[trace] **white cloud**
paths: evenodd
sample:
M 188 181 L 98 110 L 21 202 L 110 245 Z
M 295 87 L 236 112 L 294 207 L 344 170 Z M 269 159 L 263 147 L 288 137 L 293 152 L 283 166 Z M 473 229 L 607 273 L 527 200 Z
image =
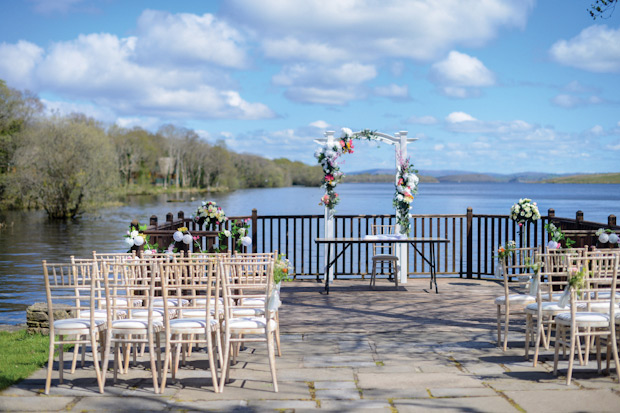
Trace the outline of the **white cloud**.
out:
M 234 67 L 244 65 L 246 57 L 237 44 L 241 34 L 210 16 L 176 15 L 146 11 L 141 18 L 151 26 L 137 30 L 137 36 L 121 38 L 107 33 L 81 35 L 73 40 L 53 43 L 45 50 L 31 43 L 0 44 L 0 76 L 13 87 L 25 87 L 36 85 L 39 91 L 51 92 L 61 100 L 72 100 L 100 105 L 120 117 L 152 116 L 167 119 L 174 117 L 208 119 L 262 119 L 275 117 L 273 111 L 263 103 L 246 101 L 237 90 L 238 86 L 220 66 Z M 174 69 L 165 65 L 165 55 L 174 60 Z M 173 53 L 173 41 L 181 45 Z M 194 33 L 195 40 L 190 43 L 190 32 Z M 169 44 L 163 39 L 170 35 Z M 154 50 L 157 39 L 159 50 Z M 208 45 L 212 41 L 220 46 Z
M 294 86 L 323 85 L 328 86 L 351 85 L 357 85 L 372 79 L 378 74 L 374 66 L 352 62 L 334 66 L 330 66 L 311 64 L 299 64 L 284 66 L 283 70 L 272 79 L 275 84 L 279 86 Z
M 443 151 L 445 147 L 445 145 L 443 144 L 438 144 L 434 145 L 433 149 L 436 151 Z
M 151 64 L 155 62 L 160 63 L 167 62 L 175 65 L 212 63 L 224 67 L 241 68 L 247 65 L 247 58 L 243 48 L 244 38 L 240 32 L 225 22 L 218 20 L 212 14 L 197 15 L 186 13 L 173 14 L 166 12 L 150 10 L 145 10 L 138 19 L 138 30 L 136 49 L 138 58 Z
M 524 28 L 528 13 L 534 5 L 534 0 L 490 0 L 446 1 L 442 2 L 401 0 L 384 1 L 368 0 L 352 1 L 348 0 L 285 2 L 278 0 L 236 0 L 223 3 L 221 12 L 232 20 L 241 22 L 262 35 L 263 46 L 267 55 L 275 59 L 309 59 L 322 62 L 351 60 L 351 55 L 363 60 L 391 57 L 430 61 L 458 46 L 478 47 L 493 39 L 500 29 L 515 27 Z
M 8 83 L 11 87 L 18 88 L 31 88 L 34 84 L 34 80 L 32 77 L 32 72 L 41 59 L 44 52 L 42 48 L 32 43 L 21 40 L 14 44 L 0 43 L 0 77 Z
M 582 104 L 584 102 L 579 97 L 572 95 L 564 94 L 560 94 L 551 99 L 552 103 L 558 106 L 566 108 L 573 108 Z
M 320 129 L 326 129 L 330 127 L 330 125 L 326 122 L 322 120 L 317 120 L 317 121 L 310 123 L 310 126 Z
M 367 65 L 355 62 L 333 66 L 328 66 L 309 63 L 284 66 L 281 72 L 273 76 L 272 81 L 276 86 L 286 87 L 285 96 L 294 101 L 334 105 L 342 105 L 351 100 L 358 99 L 364 95 L 364 91 L 360 88 L 361 84 L 376 77 L 378 73 L 373 65 Z
M 48 114 L 52 113 L 57 113 L 61 115 L 66 115 L 74 113 L 81 113 L 89 117 L 91 117 L 99 121 L 113 123 L 116 119 L 114 112 L 106 108 L 105 108 L 91 104 L 65 102 L 61 101 L 52 101 L 44 99 L 40 99 L 44 105 Z
M 477 58 L 455 51 L 451 51 L 445 59 L 432 65 L 430 73 L 431 81 L 437 85 L 442 92 L 448 96 L 461 98 L 478 95 L 479 91 L 478 88 L 491 86 L 495 84 L 495 75 Z
M 410 98 L 408 85 L 403 85 L 401 86 L 394 84 L 383 86 L 378 86 L 374 88 L 375 95 L 385 97 L 396 99 L 405 100 Z
M 583 30 L 580 34 L 569 40 L 561 40 L 557 42 L 551 47 L 550 52 L 551 57 L 559 63 L 563 65 L 574 67 L 588 71 L 600 73 L 615 73 L 620 72 L 620 28 L 616 29 L 609 28 L 605 25 L 593 25 Z
M 470 115 L 466 113 L 462 112 L 452 112 L 446 117 L 446 121 L 449 123 L 458 123 L 470 121 L 475 121 L 476 119 Z
M 438 121 L 435 117 L 428 115 L 423 116 L 419 116 L 413 115 L 406 120 L 407 123 L 415 124 L 430 125 L 438 123 Z

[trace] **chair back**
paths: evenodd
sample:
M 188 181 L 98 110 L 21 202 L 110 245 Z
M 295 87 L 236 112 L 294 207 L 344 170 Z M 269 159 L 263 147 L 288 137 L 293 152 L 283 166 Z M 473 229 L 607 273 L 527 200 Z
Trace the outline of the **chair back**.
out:
M 217 265 L 218 260 L 214 257 L 194 258 L 185 257 L 176 262 L 163 262 L 159 264 L 164 284 L 162 299 L 168 306 L 168 310 L 175 313 L 178 318 L 186 318 L 186 314 L 192 314 L 188 317 L 196 318 L 196 310 L 204 311 L 203 316 L 209 321 L 222 311 L 220 300 L 220 284 L 218 276 Z
M 373 243 L 373 255 L 393 255 L 395 247 L 393 243 L 385 243 L 379 242 L 377 243 Z M 371 235 L 396 235 L 396 225 L 383 225 L 372 224 L 371 227 Z
M 112 262 L 103 264 L 109 267 L 104 278 L 107 316 L 109 322 L 113 321 L 122 317 L 131 318 L 133 313 L 147 309 L 149 325 L 152 325 L 152 317 L 153 299 L 161 295 L 162 285 L 160 271 L 157 265 L 162 261 L 149 261 L 141 259 L 129 262 Z
M 501 260 L 501 264 L 503 275 L 505 297 L 508 297 L 511 289 L 523 293 L 530 293 L 527 289 L 536 275 L 531 266 L 536 263 L 536 257 L 540 252 L 540 247 L 523 247 L 521 248 L 515 248 L 512 255 L 506 257 Z M 516 282 L 511 280 L 516 277 Z
M 570 294 L 570 311 L 574 320 L 576 311 L 599 312 L 603 311 L 609 315 L 613 327 L 616 310 L 618 269 L 620 257 L 618 254 L 602 254 L 597 256 L 579 257 L 570 257 L 570 264 L 568 270 L 568 286 Z
M 50 334 L 54 335 L 55 312 L 65 310 L 70 312 L 71 318 L 80 318 L 82 312 L 89 312 L 90 326 L 95 327 L 94 318 L 97 297 L 102 295 L 100 290 L 101 286 L 97 265 L 92 260 L 68 263 L 49 263 L 44 260 L 42 261 L 48 308 L 48 314 Z
M 274 312 L 272 300 L 278 299 L 273 296 L 272 292 L 275 287 L 273 279 L 274 273 L 274 260 L 254 260 L 248 261 L 244 259 L 232 259 L 220 261 L 220 275 L 224 304 L 224 311 L 225 319 L 229 319 L 233 317 L 233 308 L 256 308 L 255 300 L 264 300 L 265 313 L 268 317 Z

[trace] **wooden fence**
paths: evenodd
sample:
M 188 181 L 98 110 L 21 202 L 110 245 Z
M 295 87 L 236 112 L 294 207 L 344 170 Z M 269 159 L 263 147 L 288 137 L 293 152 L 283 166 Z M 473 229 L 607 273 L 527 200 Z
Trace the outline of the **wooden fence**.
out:
M 618 231 L 615 216 L 610 215 L 606 224 L 584 221 L 581 211 L 577 212 L 575 219 L 556 217 L 553 209 L 534 223 L 521 228 L 506 215 L 475 214 L 469 207 L 465 214 L 423 215 L 411 215 L 411 237 L 437 237 L 450 239 L 450 243 L 438 246 L 437 257 L 437 273 L 441 275 L 458 275 L 466 278 L 493 276 L 497 265 L 494 255 L 500 245 L 504 245 L 510 240 L 515 240 L 519 246 L 545 245 L 549 239 L 543 227 L 551 221 L 577 238 L 578 245 L 595 245 L 594 231 L 602 227 Z M 255 208 L 249 216 L 230 217 L 226 224 L 217 228 L 205 228 L 179 212 L 175 220 L 172 213 L 167 214 L 165 222 L 160 224 L 156 216 L 150 217 L 150 224 L 145 232 L 152 240 L 164 248 L 173 242 L 172 235 L 178 227 L 187 227 L 193 235 L 199 237 L 198 241 L 202 250 L 212 249 L 220 244 L 217 235 L 221 229 L 228 228 L 231 221 L 249 218 L 253 252 L 277 251 L 286 255 L 294 267 L 293 275 L 297 278 L 318 278 L 323 275 L 324 251 L 313 240 L 324 235 L 324 215 L 259 215 Z M 335 217 L 335 237 L 362 237 L 370 233 L 371 224 L 395 224 L 395 215 L 341 215 Z M 335 264 L 335 273 L 341 277 L 366 277 L 371 271 L 372 246 L 358 244 L 341 257 Z M 428 264 L 410 247 L 408 275 L 412 277 L 428 275 L 430 271 Z M 193 250 L 195 246 L 176 243 L 178 249 Z M 427 256 L 429 245 L 424 245 L 421 252 Z M 232 242 L 227 247 L 232 248 Z

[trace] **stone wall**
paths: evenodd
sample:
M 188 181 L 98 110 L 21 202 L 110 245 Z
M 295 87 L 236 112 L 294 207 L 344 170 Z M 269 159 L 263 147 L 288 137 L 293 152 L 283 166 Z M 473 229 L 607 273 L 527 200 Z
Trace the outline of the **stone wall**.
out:
M 27 308 L 27 331 L 30 333 L 38 333 L 48 335 L 49 333 L 49 324 L 48 307 L 47 303 L 35 303 Z M 68 305 L 59 305 L 54 307 L 54 319 L 56 320 L 70 318 L 72 317 L 72 307 Z

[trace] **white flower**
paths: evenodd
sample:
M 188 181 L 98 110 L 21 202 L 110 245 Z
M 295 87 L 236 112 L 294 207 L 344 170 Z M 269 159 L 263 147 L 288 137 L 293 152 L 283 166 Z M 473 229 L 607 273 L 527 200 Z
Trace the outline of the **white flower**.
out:
M 182 238 L 183 243 L 190 245 L 192 241 L 192 236 L 189 234 L 184 234 Z
M 239 235 L 243 237 L 244 235 L 245 237 L 246 229 L 244 228 L 239 228 L 238 231 Z
M 549 241 L 548 245 L 547 245 L 549 249 L 554 249 L 558 248 L 558 243 L 556 241 L 550 240 L 552 241 Z
M 600 234 L 598 238 L 599 242 L 603 243 L 607 243 L 609 240 L 609 235 L 606 233 L 604 232 Z
M 176 231 L 173 235 L 173 237 L 174 241 L 178 242 L 182 241 L 183 237 L 183 233 L 179 231 Z
M 133 238 L 133 242 L 135 246 L 140 246 L 144 244 L 144 239 L 142 236 L 138 235 L 134 237 Z
M 250 237 L 246 236 L 245 236 L 241 238 L 241 243 L 246 247 L 248 247 L 252 245 L 252 239 Z
M 125 238 L 125 242 L 130 246 L 133 246 L 134 244 L 134 239 L 132 238 Z
M 601 235 L 603 232 L 604 234 L 604 230 L 603 228 L 599 228 L 596 232 L 595 234 L 597 237 Z
M 618 235 L 614 233 L 613 233 L 609 235 L 608 240 L 609 243 L 614 244 L 618 243 L 619 239 Z
M 134 231 L 131 231 L 130 236 L 132 238 L 134 238 L 138 236 L 139 234 L 140 233 L 136 230 L 132 230 Z
M 222 231 L 225 237 L 230 238 L 231 236 L 231 232 L 228 230 L 224 230 Z
M 148 249 L 144 251 L 144 254 L 148 255 L 152 255 L 153 253 L 153 251 L 149 249 Z
M 345 127 L 341 129 L 342 133 L 342 137 L 349 136 L 351 136 L 353 133 L 351 129 Z

